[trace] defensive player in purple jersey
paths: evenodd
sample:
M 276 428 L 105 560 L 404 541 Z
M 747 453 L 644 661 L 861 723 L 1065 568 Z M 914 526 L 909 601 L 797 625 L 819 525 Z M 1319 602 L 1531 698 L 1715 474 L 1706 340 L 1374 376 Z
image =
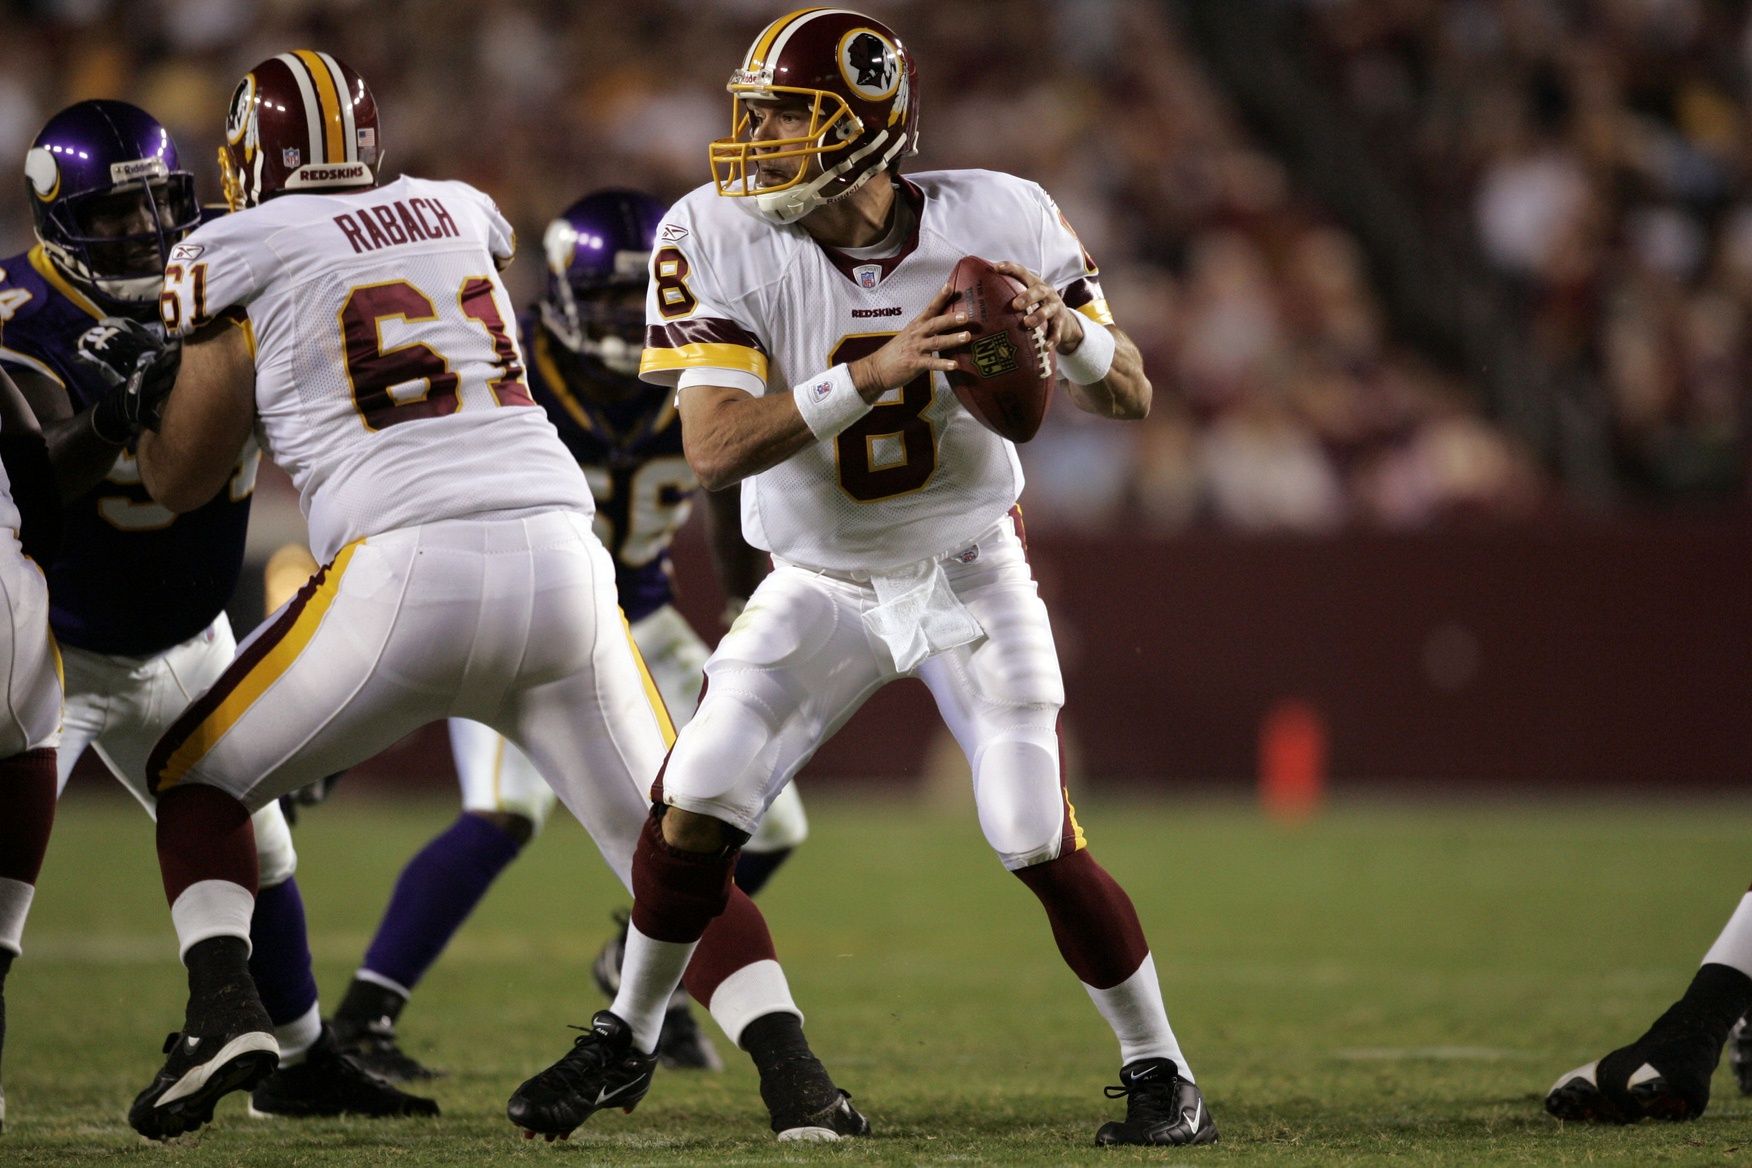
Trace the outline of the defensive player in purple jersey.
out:
M 665 204 L 641 192 L 605 189 L 576 201 L 552 222 L 544 235 L 545 293 L 518 321 L 529 361 L 528 386 L 586 475 L 597 504 L 595 530 L 614 560 L 618 601 L 652 678 L 678 726 L 687 719 L 698 699 L 708 648 L 675 608 L 670 546 L 700 489 L 683 455 L 680 425 L 671 394 L 636 377 L 643 343 L 647 264 Z M 435 1074 L 400 1048 L 395 1025 L 412 991 L 497 877 L 545 823 L 555 796 L 523 754 L 481 724 L 454 719 L 450 731 L 463 798 L 463 812 L 404 867 L 379 928 L 332 1021 L 338 1037 L 370 1070 L 395 1082 L 427 1078 Z M 714 560 L 734 612 L 765 570 L 765 559 L 740 537 L 737 490 L 707 495 Z M 743 853 L 735 875 L 739 886 L 752 896 L 807 833 L 802 807 L 793 786 L 780 797 Z M 684 990 L 676 995 L 666 1015 L 656 1053 L 669 1068 L 719 1069 L 722 1063 L 693 1016 Z M 618 983 L 625 924 L 593 966 L 600 987 L 612 998 Z
M 65 507 L 64 537 L 47 569 L 52 628 L 63 655 L 67 701 L 57 768 L 59 789 L 88 745 L 150 814 L 156 806 L 146 784 L 146 762 L 153 745 L 189 702 L 207 689 L 235 654 L 225 608 L 239 575 L 258 453 L 252 444 L 240 457 L 225 489 L 203 507 L 178 516 L 152 500 L 142 485 L 132 451 L 141 421 L 137 402 L 102 364 L 80 358 L 81 337 L 105 316 L 124 317 L 156 330 L 164 269 L 202 217 L 192 180 L 162 124 L 125 101 L 78 102 L 51 118 L 28 151 L 24 175 L 39 242 L 26 252 L 0 260 L 0 362 L 19 385 L 39 419 Z M 436 1104 L 395 1091 L 343 1056 L 321 1022 L 290 835 L 277 804 L 256 815 L 261 887 L 251 925 L 252 963 L 283 1052 L 279 1071 L 258 1088 L 251 1105 L 260 1113 L 286 1116 L 435 1113 Z M 32 813 L 46 834 L 50 804 Z M 119 342 L 99 330 L 86 345 Z

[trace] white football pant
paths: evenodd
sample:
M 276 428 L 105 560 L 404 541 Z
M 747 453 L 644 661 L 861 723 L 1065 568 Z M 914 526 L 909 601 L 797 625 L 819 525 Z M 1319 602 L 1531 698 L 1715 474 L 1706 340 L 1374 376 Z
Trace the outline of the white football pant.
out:
M 466 719 L 452 719 L 448 727 L 465 811 L 512 813 L 528 819 L 539 832 L 554 804 L 554 793 L 525 755 L 490 728 Z M 632 637 L 677 727 L 689 720 L 698 702 L 708 649 L 686 620 L 672 605 L 665 605 L 630 626 Z M 807 837 L 807 821 L 794 785 L 788 785 L 775 801 L 745 851 L 767 852 L 796 847 Z
M 147 763 L 154 746 L 188 705 L 207 691 L 233 659 L 236 647 L 228 617 L 221 612 L 206 630 L 160 654 L 144 658 L 104 655 L 69 646 L 63 650 L 66 696 L 63 735 L 57 762 L 59 785 L 63 791 L 75 765 L 88 746 L 94 749 L 112 774 L 155 818 L 155 800 L 147 787 Z M 296 872 L 296 855 L 291 833 L 277 802 L 271 802 L 254 813 L 253 822 L 258 853 L 260 886 L 269 887 L 282 883 Z
M 8 619 L 0 624 L 6 641 L 0 660 L 4 665 L 5 720 L 0 727 L 0 758 L 57 745 L 62 717 L 62 689 L 55 641 L 49 626 L 49 604 L 46 580 L 36 563 L 24 555 L 14 531 L 0 529 L 0 589 Z
M 533 759 L 592 837 L 621 882 L 629 882 L 632 849 L 650 808 L 647 791 L 674 733 L 616 608 L 613 565 L 581 513 L 549 510 L 524 518 L 446 521 L 375 535 L 349 545 L 297 595 L 246 640 L 232 666 L 161 742 L 154 758 L 161 788 L 194 780 L 221 788 L 254 809 L 269 805 L 279 795 L 368 758 L 423 724 L 446 717 L 469 717 L 501 732 Z
M 1083 844 L 1061 781 L 1056 721 L 1065 696 L 1050 625 L 1013 523 L 1007 518 L 942 562 L 953 593 L 984 630 L 974 642 L 933 654 L 910 673 L 898 672 L 889 648 L 867 631 L 861 616 L 878 603 L 867 573 L 816 571 L 778 560 L 708 662 L 705 698 L 673 749 L 663 777 L 665 802 L 753 831 L 767 803 L 875 690 L 899 677 L 916 675 L 928 685 L 946 722 L 970 762 L 981 829 L 1008 869 L 1044 862 Z

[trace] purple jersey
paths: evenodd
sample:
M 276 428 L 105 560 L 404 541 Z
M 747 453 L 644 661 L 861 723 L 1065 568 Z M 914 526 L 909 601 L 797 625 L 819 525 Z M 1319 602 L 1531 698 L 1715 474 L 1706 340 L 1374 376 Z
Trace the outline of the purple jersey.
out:
M 232 478 L 213 501 L 179 517 L 153 501 L 142 484 L 131 451 L 123 451 L 107 477 L 89 492 L 66 503 L 64 533 L 59 553 L 48 569 L 52 630 L 62 643 L 99 653 L 141 657 L 155 655 L 199 633 L 224 609 L 234 590 L 242 560 L 249 508 L 259 454 L 251 443 Z M 75 356 L 77 339 L 104 312 L 56 271 L 40 246 L 0 261 L 0 362 L 49 377 L 64 386 L 75 414 L 103 393 L 101 381 Z
M 563 440 L 584 471 L 596 501 L 596 532 L 615 561 L 618 599 L 628 621 L 636 621 L 673 600 L 670 542 L 688 515 L 699 484 L 683 456 L 681 427 L 671 391 L 617 375 L 589 358 L 578 358 L 562 347 L 531 313 L 524 313 L 518 323 L 529 357 L 528 384 L 534 398 L 547 412 Z M 592 378 L 638 386 L 631 399 L 607 404 L 587 392 Z

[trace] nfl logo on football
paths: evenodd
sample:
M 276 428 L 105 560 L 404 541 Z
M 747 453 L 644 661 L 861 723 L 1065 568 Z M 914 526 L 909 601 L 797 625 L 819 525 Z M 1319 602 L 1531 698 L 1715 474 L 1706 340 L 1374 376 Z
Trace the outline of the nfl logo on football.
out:
M 879 265 L 860 265 L 854 269 L 854 275 L 859 286 L 867 290 L 876 288 L 881 278 L 881 269 Z

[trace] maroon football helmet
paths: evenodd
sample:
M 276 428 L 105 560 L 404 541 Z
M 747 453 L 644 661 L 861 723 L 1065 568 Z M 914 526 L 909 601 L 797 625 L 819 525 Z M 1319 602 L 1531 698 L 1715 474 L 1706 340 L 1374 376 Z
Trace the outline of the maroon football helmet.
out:
M 226 144 L 220 148 L 219 158 L 226 201 L 235 212 L 280 194 L 373 186 L 382 155 L 377 105 L 361 75 L 325 51 L 296 50 L 262 61 L 241 80 L 231 97 L 226 124 Z
M 713 176 L 719 195 L 750 198 L 763 217 L 778 223 L 794 222 L 819 206 L 848 195 L 898 159 L 917 153 L 919 93 L 915 61 L 895 34 L 883 23 L 844 8 L 806 8 L 789 14 L 768 25 L 754 41 L 726 87 L 732 96 L 732 134 L 709 146 Z M 810 127 L 801 137 L 752 141 L 747 102 L 775 100 L 791 94 L 810 102 Z M 782 185 L 758 186 L 754 171 L 758 159 L 803 158 L 796 176 Z

